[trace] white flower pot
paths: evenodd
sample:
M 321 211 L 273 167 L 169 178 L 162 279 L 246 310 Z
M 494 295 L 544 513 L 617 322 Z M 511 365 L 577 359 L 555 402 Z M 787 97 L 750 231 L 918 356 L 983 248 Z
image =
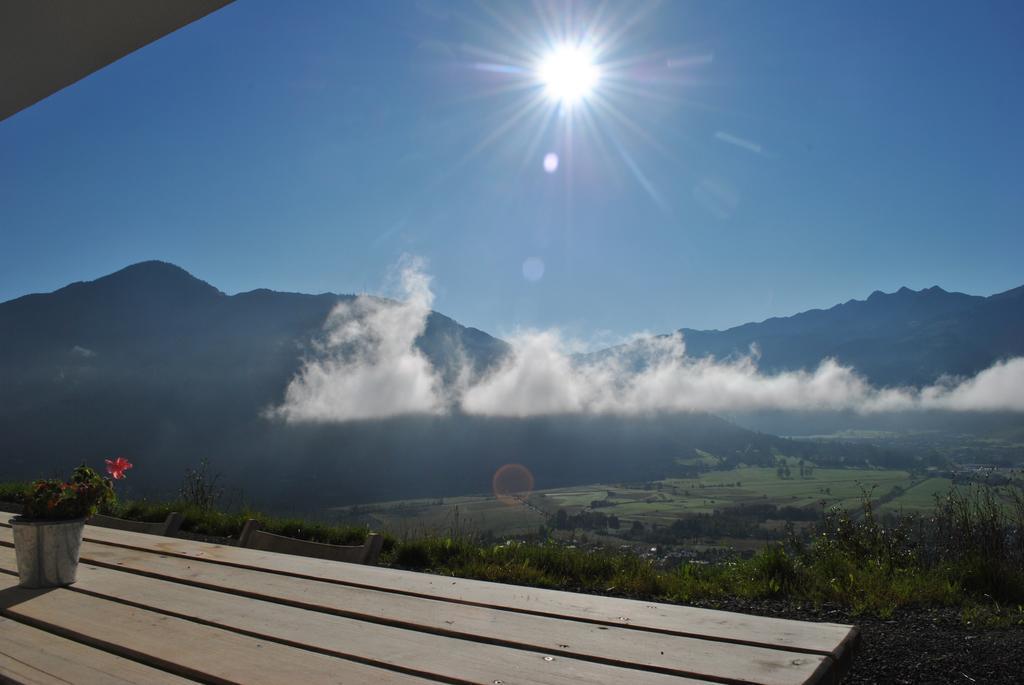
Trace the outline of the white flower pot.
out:
M 25 588 L 57 587 L 75 583 L 85 519 L 51 521 L 26 519 L 19 516 L 10 520 L 13 530 L 20 585 Z

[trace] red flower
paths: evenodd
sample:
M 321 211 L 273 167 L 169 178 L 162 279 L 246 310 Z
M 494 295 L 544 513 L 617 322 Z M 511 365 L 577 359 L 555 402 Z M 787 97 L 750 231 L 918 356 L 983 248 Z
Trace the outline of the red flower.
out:
M 107 472 L 116 480 L 125 478 L 125 471 L 133 467 L 132 463 L 123 457 L 119 457 L 114 460 L 108 459 L 105 460 Z

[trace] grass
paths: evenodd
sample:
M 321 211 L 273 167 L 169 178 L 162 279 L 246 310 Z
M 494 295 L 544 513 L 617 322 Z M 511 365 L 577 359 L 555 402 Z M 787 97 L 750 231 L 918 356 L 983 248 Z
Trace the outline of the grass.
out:
M 0 501 L 4 502 L 19 503 L 29 494 L 29 483 L 9 482 L 0 482 Z
M 913 477 L 907 471 L 876 469 L 815 469 L 810 477 L 800 478 L 796 460 L 790 460 L 792 478 L 780 479 L 774 468 L 748 467 L 725 471 L 709 471 L 696 478 L 678 478 L 635 484 L 592 484 L 537 491 L 528 499 L 534 508 L 508 504 L 489 495 L 398 501 L 339 508 L 335 511 L 341 519 L 349 518 L 353 510 L 358 510 L 360 521 L 371 521 L 371 525 L 388 529 L 400 536 L 446 533 L 452 527 L 456 505 L 464 528 L 471 530 L 489 530 L 499 537 L 520 535 L 533 531 L 546 522 L 544 513 L 551 517 L 561 508 L 572 514 L 588 508 L 596 499 L 609 505 L 601 511 L 619 517 L 627 526 L 635 520 L 648 526 L 652 524 L 669 525 L 682 515 L 711 514 L 716 510 L 753 503 L 810 508 L 821 511 L 823 501 L 826 506 L 859 507 L 862 488 L 875 488 L 880 495 L 900 486 L 906 493 L 888 503 L 894 510 L 907 500 L 906 511 L 928 511 L 935 504 L 930 496 L 932 486 L 919 490 Z M 932 479 L 936 488 L 944 492 L 943 479 Z M 713 456 L 703 453 L 696 458 L 715 460 Z
M 932 511 L 935 507 L 936 497 L 944 497 L 952 487 L 952 480 L 945 478 L 928 478 L 908 488 L 898 497 L 880 507 L 881 513 L 895 513 L 900 512 L 925 514 Z
M 329 510 L 331 514 L 343 520 L 356 520 L 369 522 L 372 527 L 386 529 L 400 537 L 420 537 L 426 535 L 448 534 L 454 529 L 465 531 L 493 531 L 496 535 L 507 536 L 521 535 L 536 532 L 541 525 L 546 523 L 546 516 L 517 502 L 501 501 L 490 495 L 468 496 L 383 502 Z M 604 491 L 587 499 L 586 504 L 596 497 L 604 495 Z
M 955 491 L 939 502 L 929 518 L 905 517 L 884 523 L 876 517 L 870 497 L 863 495 L 859 517 L 837 508 L 830 511 L 809 538 L 768 546 L 750 559 L 715 565 L 685 564 L 673 570 L 659 569 L 653 562 L 631 554 L 586 551 L 552 544 L 509 543 L 485 547 L 468 538 L 430 538 L 399 543 L 387 562 L 400 567 L 493 581 L 680 602 L 727 597 L 776 598 L 843 605 L 853 613 L 888 617 L 903 607 L 955 606 L 961 608 L 966 623 L 992 625 L 1024 624 L 1024 496 L 1016 493 L 1019 511 L 1008 513 L 989 489 L 975 489 L 965 494 Z
M 400 540 L 386 533 L 382 565 L 468 578 L 652 600 L 679 602 L 730 597 L 780 599 L 842 605 L 853 613 L 888 617 L 902 607 L 958 606 L 966 624 L 985 626 L 1024 625 L 1024 492 L 1014 488 L 975 487 L 950 492 L 933 500 L 933 509 L 927 516 L 878 516 L 869 493 L 862 490 L 859 515 L 838 507 L 828 511 L 811 535 L 768 546 L 751 558 L 720 564 L 684 564 L 674 569 L 659 568 L 653 561 L 630 553 L 584 550 L 552 543 L 509 542 L 492 546 L 453 528 L 453 535 Z M 335 544 L 359 544 L 369 531 L 364 527 L 342 526 L 269 516 L 253 511 L 230 513 L 180 502 L 129 501 L 118 504 L 111 514 L 139 520 L 162 520 L 170 510 L 185 514 L 184 531 L 211 536 L 236 537 L 247 518 L 257 518 L 270 532 Z M 0 484 L 0 500 L 16 501 L 25 490 L 24 484 Z
M 676 458 L 675 462 L 680 465 L 689 466 L 701 465 L 709 467 L 719 466 L 723 460 L 717 456 L 709 452 L 695 448 L 693 457 L 682 457 Z
M 270 516 L 255 510 L 246 509 L 232 514 L 207 507 L 202 507 L 182 502 L 155 502 L 138 500 L 118 503 L 110 513 L 115 516 L 141 521 L 163 521 L 171 511 L 179 511 L 184 517 L 182 531 L 207 536 L 237 538 L 245 522 L 249 519 L 255 519 L 260 522 L 262 530 L 281 535 L 330 544 L 345 545 L 362 544 L 369 532 L 367 527 L 328 524 L 299 518 Z M 384 550 L 390 551 L 397 541 L 393 536 L 384 535 Z
M 209 506 L 201 506 L 182 501 L 157 502 L 146 500 L 128 500 L 117 502 L 103 513 L 126 519 L 151 522 L 162 521 L 172 512 L 180 512 L 184 518 L 181 531 L 204 536 L 237 539 L 247 519 L 255 519 L 259 521 L 263 530 L 281 535 L 330 544 L 345 545 L 362 544 L 369 532 L 368 527 L 329 524 L 292 517 L 275 517 L 248 508 L 237 512 L 224 512 Z M 0 501 L 19 503 L 28 489 L 28 485 L 19 483 L 0 483 Z M 384 551 L 391 551 L 397 542 L 395 536 L 384 534 Z
M 563 508 L 574 514 L 573 507 L 588 505 L 596 492 L 601 499 L 607 489 L 615 492 L 615 506 L 605 510 L 625 521 L 639 520 L 646 524 L 655 523 L 669 525 L 681 515 L 705 513 L 754 502 L 786 506 L 820 508 L 823 501 L 829 506 L 858 507 L 863 487 L 875 487 L 878 492 L 889 492 L 895 485 L 909 490 L 914 481 L 906 471 L 874 469 L 815 469 L 810 477 L 800 478 L 796 462 L 791 464 L 792 478 L 780 479 L 775 468 L 750 467 L 704 473 L 698 478 L 655 481 L 653 491 L 634 486 L 615 485 L 587 487 L 579 498 L 575 487 L 543 494 L 552 509 Z

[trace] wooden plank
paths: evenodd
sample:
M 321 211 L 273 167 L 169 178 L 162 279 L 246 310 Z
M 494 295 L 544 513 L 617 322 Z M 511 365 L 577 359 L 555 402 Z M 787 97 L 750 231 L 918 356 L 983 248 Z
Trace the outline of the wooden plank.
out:
M 90 525 L 126 531 L 130 531 L 155 535 L 172 536 L 177 532 L 183 520 L 182 514 L 178 512 L 170 512 L 163 522 L 148 522 L 138 521 L 97 514 L 87 520 Z
M 193 679 L 213 683 L 336 683 L 340 682 L 412 684 L 430 682 L 422 678 L 262 640 L 65 589 L 29 590 L 16 587 L 17 577 L 0 573 L 0 614 L 50 632 Z
M 847 663 L 859 632 L 853 626 L 828 623 L 814 623 L 741 614 L 699 608 L 526 587 L 383 568 L 299 558 L 221 545 L 112 531 L 86 526 L 85 540 L 164 554 L 354 586 L 520 612 L 586 621 L 604 625 L 626 626 L 635 629 L 832 656 L 840 663 Z
M 43 685 L 75 683 L 81 685 L 185 685 L 196 682 L 161 671 L 0 616 L 0 682 L 7 680 L 18 683 Z
M 657 633 L 639 634 L 631 629 L 505 611 L 303 579 L 87 542 L 82 549 L 83 561 L 154 577 L 375 622 L 451 636 L 630 667 L 637 666 L 661 672 L 724 680 L 765 683 L 818 682 L 832 670 L 832 660 L 822 655 L 802 654 Z M 13 550 L 0 547 L 0 567 L 13 568 Z
M 335 545 L 297 539 L 260 530 L 258 521 L 250 518 L 243 527 L 238 542 L 240 547 L 335 561 L 372 565 L 376 565 L 383 543 L 383 537 L 378 533 L 370 533 L 364 543 L 359 545 Z
M 707 681 L 583 661 L 561 655 L 505 647 L 370 623 L 334 615 L 223 593 L 89 565 L 81 565 L 74 592 L 126 603 L 260 638 L 390 668 L 414 667 L 419 672 L 447 682 L 472 682 L 535 683 L 539 685 L 575 685 L 579 683 L 631 683 L 637 685 L 699 685 Z M 803 677 L 772 680 L 779 683 L 805 682 Z M 779 663 L 773 660 L 765 668 L 779 668 Z

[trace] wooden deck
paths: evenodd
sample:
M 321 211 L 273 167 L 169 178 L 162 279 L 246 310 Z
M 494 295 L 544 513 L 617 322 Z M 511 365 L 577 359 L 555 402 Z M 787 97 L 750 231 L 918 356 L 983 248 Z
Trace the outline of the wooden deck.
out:
M 482 683 L 486 685 L 607 683 L 680 685 L 705 682 L 785 684 L 837 682 L 848 665 L 858 632 L 851 626 L 790 621 L 693 608 L 522 587 L 298 557 L 87 526 L 77 584 L 68 588 L 40 590 L 18 589 L 12 532 L 0 513 L 0 682 L 51 683 Z

